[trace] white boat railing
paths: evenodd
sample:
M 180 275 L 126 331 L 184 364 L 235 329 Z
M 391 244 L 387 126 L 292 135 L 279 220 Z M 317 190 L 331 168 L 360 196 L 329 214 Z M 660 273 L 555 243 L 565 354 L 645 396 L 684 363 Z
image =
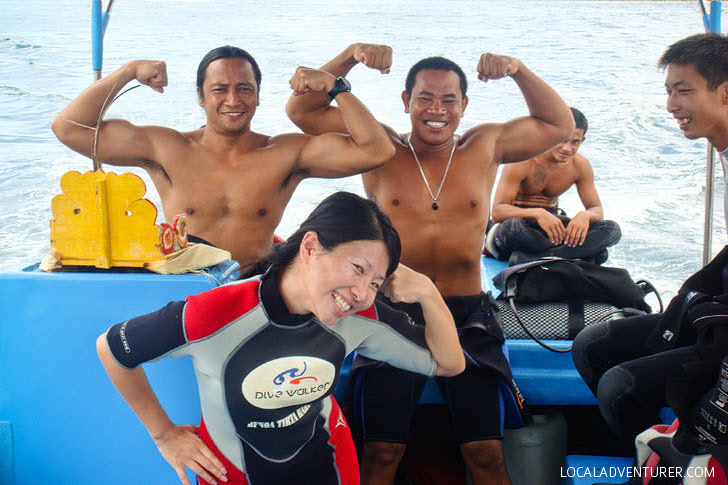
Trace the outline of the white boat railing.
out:
M 714 187 L 715 157 L 714 147 L 708 142 L 706 157 L 706 178 L 705 201 L 704 233 L 703 252 L 703 265 L 706 265 L 712 258 L 712 238 Z M 710 1 L 710 12 L 708 13 L 705 7 L 703 0 L 697 0 L 700 7 L 706 32 L 721 33 L 721 15 L 722 1 Z

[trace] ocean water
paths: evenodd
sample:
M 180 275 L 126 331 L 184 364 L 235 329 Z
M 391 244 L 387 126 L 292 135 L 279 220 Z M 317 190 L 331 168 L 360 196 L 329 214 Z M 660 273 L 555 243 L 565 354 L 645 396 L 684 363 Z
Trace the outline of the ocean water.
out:
M 450 2 L 386 0 L 325 2 L 318 0 L 277 2 L 217 0 L 118 0 L 114 6 L 105 39 L 104 72 L 108 73 L 128 60 L 143 58 L 166 60 L 170 85 L 162 95 L 144 87 L 125 94 L 110 109 L 106 117 L 122 117 L 138 124 L 160 124 L 186 131 L 204 125 L 204 113 L 195 101 L 195 70 L 200 59 L 209 49 L 226 44 L 242 46 L 254 55 L 262 68 L 261 102 L 252 128 L 270 135 L 297 130 L 285 116 L 284 107 L 290 92 L 287 81 L 297 65 L 319 66 L 353 42 L 389 43 L 394 49 L 394 64 L 389 76 L 357 66 L 349 77 L 354 91 L 380 120 L 401 131 L 409 131 L 400 98 L 407 69 L 419 58 L 442 54 L 459 63 L 470 78 L 469 104 L 460 130 L 483 122 L 504 121 L 528 113 L 516 84 L 507 79 L 486 83 L 478 82 L 474 68 L 481 53 L 491 52 L 516 56 L 555 88 L 569 104 L 586 113 L 590 127 L 580 152 L 592 161 L 606 217 L 620 222 L 624 238 L 611 252 L 609 264 L 627 267 L 635 278 L 648 278 L 666 297 L 674 294 L 683 280 L 701 266 L 705 172 L 705 140 L 686 140 L 665 108 L 664 76 L 655 63 L 668 44 L 704 30 L 696 2 L 584 1 L 485 1 L 455 0 Z M 64 147 L 51 133 L 50 124 L 57 113 L 92 81 L 90 53 L 90 2 L 71 0 L 13 2 L 1 0 L 0 29 L 0 270 L 16 269 L 42 258 L 49 250 L 50 199 L 60 192 L 59 177 L 68 170 L 89 171 L 92 162 Z M 358 176 L 339 180 L 306 180 L 297 190 L 277 232 L 287 236 L 324 195 L 342 189 L 363 193 Z M 718 170 L 713 250 L 714 254 L 727 242 L 722 210 L 722 173 Z M 561 204 L 569 213 L 581 209 L 574 190 L 562 196 Z M 144 171 L 132 169 L 147 181 L 148 198 L 158 204 L 158 196 Z

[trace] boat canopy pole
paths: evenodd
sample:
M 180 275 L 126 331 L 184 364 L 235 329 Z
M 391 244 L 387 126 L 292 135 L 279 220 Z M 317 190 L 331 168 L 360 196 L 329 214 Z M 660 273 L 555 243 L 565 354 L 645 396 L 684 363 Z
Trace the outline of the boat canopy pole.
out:
M 712 228 L 714 193 L 714 171 L 715 163 L 714 150 L 712 145 L 709 141 L 707 145 L 706 162 L 706 175 L 705 206 L 704 229 L 703 259 L 702 261 L 704 267 L 712 258 Z
M 710 1 L 710 13 L 707 12 L 703 0 L 697 0 L 703 16 L 703 21 L 706 32 L 719 33 L 721 32 L 721 9 L 722 1 Z
M 103 50 L 103 39 L 110 16 L 111 10 L 115 0 L 109 0 L 105 13 L 102 14 L 102 9 L 101 0 L 92 0 L 92 11 L 91 15 L 92 25 L 92 61 L 94 77 L 94 81 L 99 80 L 102 76 Z
M 706 181 L 705 204 L 704 234 L 703 255 L 703 265 L 706 265 L 712 258 L 712 236 L 714 187 L 715 153 L 713 147 L 708 141 L 706 159 Z M 697 0 L 703 16 L 703 21 L 706 32 L 721 33 L 721 15 L 722 1 L 710 1 L 710 13 L 707 13 L 703 0 Z

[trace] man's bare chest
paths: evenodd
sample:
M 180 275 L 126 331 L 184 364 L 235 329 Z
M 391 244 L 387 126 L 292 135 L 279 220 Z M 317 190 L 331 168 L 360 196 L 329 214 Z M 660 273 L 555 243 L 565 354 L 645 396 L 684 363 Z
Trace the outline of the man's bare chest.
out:
M 195 166 L 177 167 L 169 175 L 170 182 L 164 191 L 160 190 L 166 211 L 171 210 L 187 213 L 194 218 L 202 217 L 215 220 L 231 216 L 236 218 L 265 217 L 278 212 L 289 200 L 298 182 L 288 171 L 277 167 L 254 165 L 225 165 L 206 163 L 200 163 Z
M 523 196 L 531 196 L 558 197 L 570 188 L 576 181 L 576 174 L 571 170 L 558 171 L 556 170 L 542 170 L 537 167 L 531 171 L 527 177 L 521 184 L 519 192 Z
M 492 184 L 484 174 L 482 168 L 470 166 L 464 163 L 457 164 L 453 162 L 447 171 L 444 164 L 423 165 L 421 169 L 413 160 L 406 158 L 391 162 L 383 169 L 378 170 L 375 176 L 367 174 L 363 177 L 365 188 L 369 196 L 374 196 L 386 208 L 417 212 L 420 207 L 430 207 L 435 203 L 438 209 L 448 210 L 469 211 L 487 208 Z

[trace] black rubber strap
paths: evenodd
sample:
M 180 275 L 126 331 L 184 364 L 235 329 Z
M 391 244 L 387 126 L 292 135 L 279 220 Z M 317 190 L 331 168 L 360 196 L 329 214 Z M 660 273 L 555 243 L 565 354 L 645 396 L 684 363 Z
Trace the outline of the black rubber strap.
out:
M 576 336 L 585 326 L 585 306 L 583 301 L 575 300 L 570 300 L 568 303 L 568 339 L 573 340 Z
M 572 345 L 564 349 L 559 349 L 551 346 L 545 343 L 535 336 L 526 326 L 523 322 L 518 314 L 513 298 L 509 298 L 508 300 L 515 317 L 517 321 L 527 335 L 541 346 L 551 351 L 558 353 L 567 353 L 571 351 Z

